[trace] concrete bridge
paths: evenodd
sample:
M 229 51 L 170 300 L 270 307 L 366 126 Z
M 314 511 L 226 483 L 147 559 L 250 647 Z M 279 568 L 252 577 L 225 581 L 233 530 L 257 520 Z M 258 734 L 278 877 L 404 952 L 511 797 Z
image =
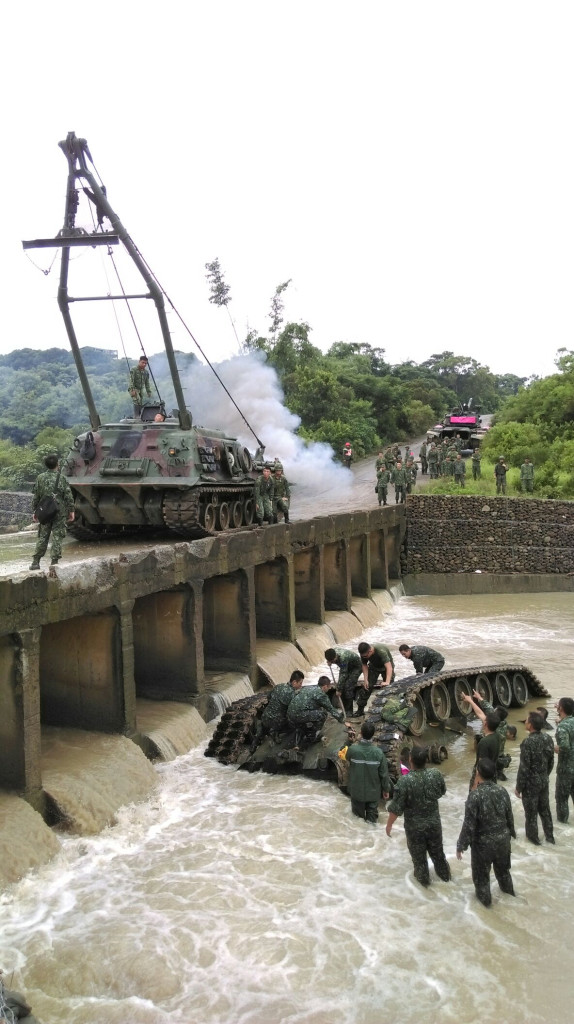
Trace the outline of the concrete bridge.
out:
M 235 532 L 192 542 L 161 543 L 155 548 L 95 557 L 58 568 L 54 576 L 23 573 L 0 582 L 0 789 L 23 795 L 31 805 L 44 812 L 41 754 L 42 726 L 55 726 L 128 736 L 149 753 L 149 738 L 136 720 L 136 699 L 143 698 L 193 705 L 205 723 L 216 716 L 228 702 L 223 691 L 239 673 L 254 690 L 270 681 L 258 650 L 283 641 L 294 643 L 305 624 L 323 625 L 336 613 L 349 612 L 357 601 L 370 598 L 373 589 L 384 590 L 401 575 L 400 553 L 405 531 L 405 509 L 400 506 L 314 518 L 308 521 Z

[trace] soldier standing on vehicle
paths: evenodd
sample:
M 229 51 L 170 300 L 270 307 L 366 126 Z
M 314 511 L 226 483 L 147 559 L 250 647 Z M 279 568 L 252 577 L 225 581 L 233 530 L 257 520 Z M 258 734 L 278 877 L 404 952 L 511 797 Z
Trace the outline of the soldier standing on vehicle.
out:
M 428 472 L 427 449 L 427 442 L 424 440 L 420 447 L 419 454 L 420 459 L 421 463 L 421 471 L 422 475 L 426 475 Z
M 346 714 L 353 716 L 354 695 L 362 673 L 362 661 L 358 654 L 345 648 L 339 646 L 325 650 L 325 658 L 329 666 L 336 665 L 339 669 L 338 680 L 336 684 L 336 692 L 340 695 Z
M 463 488 L 465 487 L 466 464 L 460 453 L 457 455 L 453 465 L 453 473 L 455 481 Z
M 511 838 L 516 838 L 516 834 L 510 798 L 506 789 L 497 785 L 495 781 L 496 767 L 493 761 L 483 757 L 477 765 L 477 786 L 469 795 L 466 802 L 464 822 L 457 843 L 457 859 L 461 860 L 463 853 L 470 844 L 472 877 L 477 898 L 486 907 L 491 906 L 490 871 L 492 866 L 501 891 L 515 896 L 511 873 Z
M 371 824 L 376 825 L 378 818 L 378 806 L 381 796 L 386 800 L 390 796 L 391 786 L 386 757 L 383 751 L 371 742 L 375 731 L 374 723 L 364 722 L 361 726 L 361 739 L 347 748 L 345 758 L 349 765 L 349 771 L 347 787 L 351 800 L 352 813 Z
M 301 737 L 301 742 L 305 744 L 317 741 L 320 737 L 322 728 L 328 715 L 334 717 L 338 722 L 342 722 L 344 718 L 344 713 L 334 708 L 327 694 L 332 687 L 332 681 L 326 676 L 321 676 L 316 685 L 302 687 L 294 696 L 288 706 L 287 715 L 289 724 L 306 734 Z
M 430 883 L 427 855 L 430 856 L 438 876 L 445 882 L 451 879 L 450 868 L 444 853 L 438 800 L 446 793 L 446 783 L 440 771 L 435 768 L 427 768 L 427 748 L 413 747 L 410 752 L 410 773 L 398 779 L 392 799 L 388 806 L 389 814 L 386 827 L 386 834 L 391 837 L 393 825 L 397 818 L 404 813 L 404 823 L 407 845 L 413 862 L 415 878 L 426 888 Z
M 152 396 L 148 367 L 148 358 L 143 354 L 139 360 L 137 365 L 130 370 L 130 376 L 128 390 L 132 398 L 133 404 L 133 414 L 134 418 L 140 417 L 144 401 L 144 391 L 148 399 Z
M 303 672 L 296 670 L 291 675 L 288 683 L 275 686 L 272 690 L 267 704 L 260 719 L 256 724 L 256 735 L 250 748 L 252 755 L 267 734 L 274 742 L 278 742 L 280 734 L 288 728 L 287 709 L 296 692 L 300 690 L 303 684 L 304 676 Z
M 290 486 L 287 480 L 283 474 L 283 470 L 280 464 L 276 465 L 273 476 L 274 478 L 274 492 L 275 514 L 274 518 L 277 519 L 277 511 L 283 513 L 285 523 L 289 523 L 290 490 Z
M 377 474 L 377 483 L 375 487 L 378 497 L 378 502 L 379 506 L 382 504 L 386 506 L 387 504 L 388 490 L 388 485 L 391 478 L 391 472 L 385 468 L 382 468 Z
M 559 700 L 556 706 L 559 720 L 556 729 L 555 737 L 556 741 L 555 751 L 558 755 L 558 760 L 556 776 L 556 811 L 558 821 L 564 823 L 568 821 L 569 813 L 569 798 L 574 799 L 574 699 L 564 697 Z
M 420 674 L 424 673 L 430 677 L 441 671 L 445 663 L 445 658 L 438 652 L 426 646 L 413 646 L 405 644 L 401 644 L 399 648 L 400 654 L 406 659 L 412 661 L 415 673 Z
M 500 456 L 497 463 L 496 463 L 494 472 L 496 481 L 496 494 L 506 494 L 506 476 L 508 468 L 504 460 L 504 456 Z
M 529 734 L 520 747 L 520 762 L 517 775 L 515 792 L 517 797 L 521 797 L 525 815 L 525 826 L 526 838 L 535 845 L 540 845 L 538 830 L 538 814 L 540 816 L 545 837 L 548 842 L 554 844 L 553 825 L 549 799 L 549 777 L 554 764 L 554 747 L 552 738 L 542 731 L 544 722 L 542 716 L 537 712 L 531 712 L 526 721 L 526 729 Z
M 472 463 L 472 468 L 473 480 L 481 479 L 481 453 L 479 449 L 475 449 L 473 452 L 471 461 Z
M 534 467 L 530 459 L 527 456 L 521 466 L 520 473 L 522 489 L 526 492 L 533 492 L 534 476 Z
M 363 684 L 357 688 L 357 716 L 364 714 L 365 708 L 370 696 L 377 685 L 379 676 L 383 677 L 382 687 L 388 685 L 394 681 L 394 664 L 389 648 L 382 644 L 370 644 L 362 641 L 358 646 L 358 652 L 361 657 L 363 674 Z
M 55 453 L 44 458 L 45 471 L 38 475 L 33 492 L 33 506 L 35 510 L 41 500 L 54 494 L 58 509 L 55 515 L 51 520 L 39 524 L 37 541 L 34 552 L 30 570 L 37 570 L 41 568 L 40 561 L 46 552 L 51 536 L 51 564 L 55 565 L 60 560 L 62 553 L 62 542 L 66 534 L 66 523 L 74 520 L 74 497 L 67 480 L 59 471 L 59 460 Z M 34 514 L 34 521 L 39 522 Z
M 274 481 L 271 476 L 271 471 L 269 467 L 265 467 L 262 473 L 257 479 L 255 485 L 256 517 L 259 527 L 263 525 L 264 520 L 271 524 L 274 519 L 274 510 L 273 505 L 274 501 L 275 489 Z
M 400 458 L 397 462 L 395 467 L 392 471 L 390 481 L 394 484 L 395 490 L 395 503 L 404 503 L 406 500 L 406 496 L 407 478 L 406 471 L 403 467 Z

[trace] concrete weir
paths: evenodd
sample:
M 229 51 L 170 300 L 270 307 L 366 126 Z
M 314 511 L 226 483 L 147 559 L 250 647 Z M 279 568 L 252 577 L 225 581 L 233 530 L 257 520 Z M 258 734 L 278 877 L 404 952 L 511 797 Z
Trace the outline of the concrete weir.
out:
M 400 576 L 400 548 L 405 532 L 405 507 L 391 507 L 315 518 L 310 521 L 235 532 L 191 542 L 180 542 L 92 557 L 80 563 L 59 565 L 55 575 L 22 573 L 0 581 L 0 792 L 21 796 L 49 821 L 65 806 L 66 827 L 77 829 L 61 777 L 56 784 L 53 752 L 48 766 L 46 735 L 56 729 L 59 744 L 83 734 L 96 762 L 106 744 L 87 742 L 96 735 L 134 740 L 134 757 L 173 758 L 204 738 L 207 726 L 229 703 L 270 683 L 282 682 L 296 666 L 304 671 L 321 659 L 326 645 L 347 641 L 378 620 L 389 596 L 372 598 Z M 134 789 L 140 799 L 145 771 Z M 107 813 L 113 819 L 114 809 L 107 792 Z M 129 789 L 122 789 L 122 803 L 129 799 Z

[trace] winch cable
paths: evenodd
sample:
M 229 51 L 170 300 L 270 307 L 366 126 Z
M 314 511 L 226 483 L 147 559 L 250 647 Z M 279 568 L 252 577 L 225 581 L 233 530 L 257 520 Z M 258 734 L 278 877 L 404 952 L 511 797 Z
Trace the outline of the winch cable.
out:
M 246 425 L 253 435 L 258 443 L 259 446 L 264 452 L 265 446 L 237 404 L 230 392 L 185 321 L 168 294 L 162 286 L 157 277 L 134 242 L 130 235 L 131 241 L 152 277 L 164 295 L 175 314 L 205 360 Z
M 128 309 L 132 322 L 135 331 L 139 341 L 141 349 L 143 355 L 146 355 L 142 339 L 138 329 L 132 309 L 129 300 L 125 297 L 125 303 Z M 111 260 L 122 294 L 126 297 L 126 294 L 114 257 L 113 251 L 108 247 L 108 254 Z M 149 361 L 148 362 L 148 369 L 161 405 L 163 406 L 163 401 Z

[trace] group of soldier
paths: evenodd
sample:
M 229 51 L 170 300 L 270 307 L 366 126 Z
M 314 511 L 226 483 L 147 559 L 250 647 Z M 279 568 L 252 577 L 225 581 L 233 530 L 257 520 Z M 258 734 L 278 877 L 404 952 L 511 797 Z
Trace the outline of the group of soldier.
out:
M 291 495 L 289 483 L 283 472 L 283 466 L 277 458 L 271 466 L 267 465 L 256 479 L 255 488 L 255 516 L 259 526 L 263 526 L 263 522 L 272 523 L 278 522 L 279 514 L 283 515 L 285 523 L 289 523 L 289 508 Z

